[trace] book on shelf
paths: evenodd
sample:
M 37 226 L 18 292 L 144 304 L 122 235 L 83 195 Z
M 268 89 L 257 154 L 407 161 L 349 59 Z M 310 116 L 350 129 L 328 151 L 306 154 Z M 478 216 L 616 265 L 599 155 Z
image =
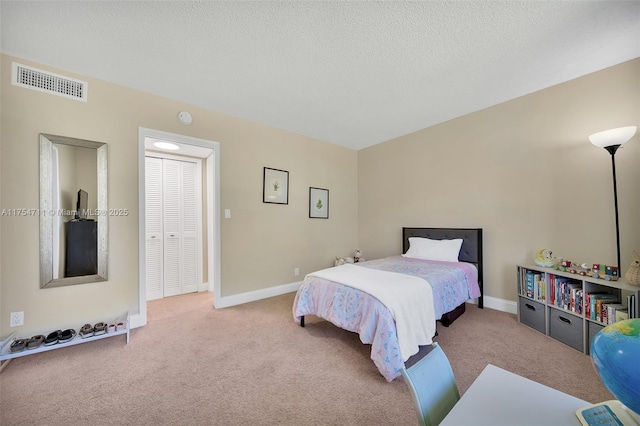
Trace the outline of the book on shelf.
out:
M 540 301 L 544 301 L 546 292 L 545 285 L 544 274 L 531 270 L 526 270 L 524 276 L 524 288 L 521 293 L 532 299 Z
M 577 288 L 572 290 L 571 301 L 571 311 L 576 312 L 574 313 L 582 314 L 583 308 L 582 309 L 583 303 L 583 292 L 582 288 Z
M 610 400 L 600 403 L 594 404 L 581 408 L 576 411 L 577 416 L 582 425 L 587 426 L 603 425 L 614 426 L 640 426 L 640 415 L 633 412 L 617 400 Z
M 545 300 L 545 282 L 544 275 L 539 273 L 534 273 L 534 288 L 533 299 L 544 302 Z
M 604 303 L 603 306 L 603 318 L 602 322 L 608 325 L 613 323 L 617 321 L 616 316 L 617 318 L 617 313 L 622 311 L 626 312 L 627 307 L 620 303 Z
M 617 303 L 617 299 L 616 301 L 611 303 L 606 301 L 602 302 L 600 310 L 600 321 L 604 324 L 609 324 L 609 306 Z
M 533 298 L 534 288 L 534 272 L 530 270 L 527 270 L 525 274 L 525 293 L 527 297 Z
M 590 319 L 597 321 L 602 321 L 602 317 L 601 306 L 604 300 L 610 303 L 618 303 L 619 301 L 618 296 L 613 294 L 603 293 L 599 293 L 597 294 L 591 294 L 590 299 Z
M 555 292 L 554 301 L 554 306 L 561 307 L 563 302 L 562 299 L 563 292 L 564 286 L 565 286 L 568 279 L 564 277 L 556 276 L 555 275 L 554 285 L 555 289 L 554 294 Z
M 628 311 L 628 307 L 626 308 L 621 310 L 617 310 L 615 316 L 615 321 L 621 321 L 629 318 Z
M 629 295 L 627 300 L 628 302 L 627 306 L 628 308 L 628 318 L 637 318 L 636 305 L 636 294 L 631 294 L 633 295 Z
M 568 282 L 565 287 L 565 291 L 563 297 L 563 308 L 571 311 L 575 312 L 575 303 L 576 291 L 581 288 L 581 284 L 574 283 Z
M 603 292 L 586 292 L 584 295 L 584 316 L 587 318 L 591 319 L 591 299 L 592 295 L 597 294 L 603 294 Z
M 553 297 L 554 301 L 553 305 L 561 308 L 575 312 L 581 311 L 580 301 L 576 306 L 576 294 L 581 294 L 582 284 L 576 280 L 565 277 L 555 276 L 554 279 L 554 295 Z M 579 289 L 581 293 L 577 293 Z

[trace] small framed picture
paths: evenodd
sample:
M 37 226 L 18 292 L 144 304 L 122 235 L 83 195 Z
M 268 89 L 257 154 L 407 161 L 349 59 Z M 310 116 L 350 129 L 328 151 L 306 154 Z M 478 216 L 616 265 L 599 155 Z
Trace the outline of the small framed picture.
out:
M 329 215 L 329 190 L 327 189 L 309 187 L 309 218 L 315 218 L 328 219 Z
M 263 180 L 263 202 L 265 203 L 288 204 L 288 186 L 289 172 L 287 171 L 264 167 Z

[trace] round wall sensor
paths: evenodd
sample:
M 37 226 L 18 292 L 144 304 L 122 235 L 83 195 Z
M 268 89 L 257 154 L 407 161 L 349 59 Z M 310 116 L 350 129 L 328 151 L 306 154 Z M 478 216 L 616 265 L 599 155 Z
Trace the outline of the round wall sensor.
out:
M 181 123 L 185 125 L 188 125 L 192 123 L 192 117 L 190 113 L 186 111 L 182 111 L 178 113 L 178 118 Z

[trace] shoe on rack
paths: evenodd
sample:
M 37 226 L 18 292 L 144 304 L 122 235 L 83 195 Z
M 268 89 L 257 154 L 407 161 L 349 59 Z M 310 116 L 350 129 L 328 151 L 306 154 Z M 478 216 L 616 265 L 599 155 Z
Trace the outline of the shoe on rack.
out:
M 52 345 L 57 344 L 61 334 L 62 334 L 62 330 L 57 330 L 53 332 L 52 332 L 48 335 L 44 341 L 44 346 L 48 346 Z
M 112 333 L 116 331 L 116 324 L 114 323 L 109 323 L 107 326 L 107 333 Z
M 79 333 L 82 338 L 85 338 L 90 337 L 94 335 L 94 331 L 93 327 L 89 324 L 86 324 L 81 328 Z
M 126 330 L 126 324 L 123 322 L 117 322 L 116 325 L 116 331 L 121 331 Z
M 104 334 L 107 332 L 107 325 L 103 322 L 99 322 L 95 324 L 94 329 L 94 335 L 96 336 Z
M 10 349 L 10 353 L 15 353 L 22 352 L 25 348 L 28 342 L 28 339 L 17 339 L 11 344 Z
M 35 349 L 39 347 L 43 344 L 45 340 L 45 336 L 43 335 L 35 335 L 28 340 L 27 345 L 27 349 Z
M 62 344 L 70 341 L 75 337 L 77 333 L 74 329 L 68 329 L 64 331 L 63 331 L 59 339 L 58 343 Z

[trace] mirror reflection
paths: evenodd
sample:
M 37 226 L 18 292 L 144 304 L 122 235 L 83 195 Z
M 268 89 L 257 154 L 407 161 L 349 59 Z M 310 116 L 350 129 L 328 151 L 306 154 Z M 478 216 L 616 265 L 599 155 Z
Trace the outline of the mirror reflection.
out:
M 107 194 L 106 189 L 107 167 L 106 143 L 97 142 L 51 135 L 40 134 L 40 241 L 41 245 L 40 254 L 41 288 L 103 281 L 107 279 Z

